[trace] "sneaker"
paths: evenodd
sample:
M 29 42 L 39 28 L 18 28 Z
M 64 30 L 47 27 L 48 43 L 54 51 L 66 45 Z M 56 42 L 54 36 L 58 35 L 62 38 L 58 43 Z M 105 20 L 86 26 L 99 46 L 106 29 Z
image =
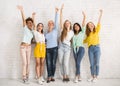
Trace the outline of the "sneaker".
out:
M 39 79 L 37 80 L 38 84 L 43 85 L 43 82 Z
M 95 78 L 91 81 L 95 83 L 96 81 L 97 83 L 97 78 Z
M 75 77 L 74 83 L 78 83 L 78 79 L 76 78 Z
M 35 77 L 36 81 L 38 78 L 36 75 Z
M 80 79 L 79 77 L 78 80 L 79 82 L 83 80 L 81 78 Z
M 87 80 L 89 82 L 93 81 L 93 77 L 92 77 Z
M 23 83 L 25 84 L 29 84 L 29 81 L 27 79 L 23 79 Z
M 41 77 L 41 81 L 44 82 L 45 82 L 45 81 L 43 77 Z

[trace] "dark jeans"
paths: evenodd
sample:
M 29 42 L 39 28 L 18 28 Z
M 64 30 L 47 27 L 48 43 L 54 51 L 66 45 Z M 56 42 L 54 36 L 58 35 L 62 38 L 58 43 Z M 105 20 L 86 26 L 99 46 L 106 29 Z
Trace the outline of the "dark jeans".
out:
M 80 75 L 80 67 L 81 61 L 84 55 L 85 51 L 84 47 L 79 47 L 78 51 L 76 53 L 73 51 L 75 61 L 76 69 L 76 75 Z
M 55 48 L 47 48 L 46 53 L 46 59 L 47 69 L 48 77 L 54 77 L 55 72 L 56 68 L 56 63 L 58 52 L 58 47 L 53 47 Z
M 88 50 L 89 58 L 90 63 L 91 75 L 95 75 L 98 76 L 99 74 L 99 66 L 100 56 L 101 54 L 99 45 L 92 45 L 94 46 L 90 46 Z

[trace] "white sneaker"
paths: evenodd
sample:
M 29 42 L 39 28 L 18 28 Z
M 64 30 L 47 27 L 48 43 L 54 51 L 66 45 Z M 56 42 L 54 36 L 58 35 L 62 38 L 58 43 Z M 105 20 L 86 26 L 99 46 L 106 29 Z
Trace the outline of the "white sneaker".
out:
M 75 77 L 74 83 L 78 83 L 78 79 L 76 78 Z
M 43 85 L 43 81 L 42 83 L 41 79 L 39 79 L 37 80 L 38 84 Z
M 38 78 L 36 75 L 35 77 L 36 81 Z
M 95 78 L 91 81 L 95 83 L 96 81 L 97 83 L 97 78 Z
M 93 81 L 93 77 L 92 77 L 87 80 L 89 82 Z
M 43 77 L 41 77 L 41 81 L 44 82 L 45 82 L 45 81 Z

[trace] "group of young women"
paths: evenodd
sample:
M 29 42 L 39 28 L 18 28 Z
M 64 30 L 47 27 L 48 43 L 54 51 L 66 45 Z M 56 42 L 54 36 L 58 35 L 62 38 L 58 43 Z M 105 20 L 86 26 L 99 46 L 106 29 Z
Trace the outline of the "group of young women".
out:
M 64 7 L 64 5 L 63 4 L 60 10 L 60 29 L 59 31 L 58 17 L 58 13 L 59 9 L 57 7 L 55 10 L 55 21 L 51 20 L 48 21 L 48 30 L 46 34 L 45 35 L 43 30 L 44 26 L 43 23 L 38 23 L 36 26 L 35 19 L 35 13 L 32 14 L 32 18 L 30 17 L 29 16 L 26 20 L 23 10 L 23 7 L 21 6 L 17 6 L 21 13 L 23 22 L 23 28 L 24 34 L 23 39 L 20 46 L 20 50 L 23 64 L 22 65 L 23 69 L 22 70 L 23 81 L 24 83 L 28 83 L 29 75 L 30 64 L 31 50 L 31 41 L 34 37 L 35 38 L 36 44 L 34 50 L 34 56 L 36 60 L 36 75 L 37 81 L 39 84 L 43 84 L 44 80 L 45 81 L 43 77 L 44 65 L 45 60 L 46 60 L 47 72 L 47 83 L 52 82 L 50 81 L 55 81 L 54 75 L 55 75 L 56 66 L 56 62 L 57 58 L 59 59 L 60 69 L 61 73 L 63 77 L 63 81 L 66 82 L 70 81 L 69 76 L 69 62 L 71 49 L 71 45 L 72 45 L 75 62 L 76 71 L 75 76 L 76 74 L 74 82 L 77 83 L 77 82 L 82 80 L 80 74 L 80 67 L 81 61 L 84 55 L 85 51 L 84 47 L 84 43 L 87 43 L 88 45 L 88 53 L 89 57 L 91 74 L 91 78 L 87 80 L 90 81 L 95 82 L 97 79 L 98 74 L 99 76 L 99 67 L 100 51 L 99 40 L 100 22 L 102 14 L 102 10 L 100 10 L 100 15 L 99 17 L 97 26 L 95 26 L 92 22 L 88 22 L 86 25 L 86 16 L 84 12 L 82 12 L 83 16 L 82 25 L 78 24 L 80 23 L 75 23 L 72 29 L 72 25 L 70 21 L 68 20 L 65 21 L 63 25 L 62 19 L 63 19 L 62 11 Z M 60 35 L 60 36 L 58 35 L 59 33 Z

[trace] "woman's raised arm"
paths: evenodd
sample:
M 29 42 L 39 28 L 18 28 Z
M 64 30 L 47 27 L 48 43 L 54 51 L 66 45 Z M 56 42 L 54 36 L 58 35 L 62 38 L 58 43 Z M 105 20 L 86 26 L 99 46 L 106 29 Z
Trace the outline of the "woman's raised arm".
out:
M 25 27 L 26 24 L 25 19 L 26 19 L 24 14 L 23 7 L 19 5 L 16 7 L 20 10 L 22 18 L 23 23 L 23 27 Z

